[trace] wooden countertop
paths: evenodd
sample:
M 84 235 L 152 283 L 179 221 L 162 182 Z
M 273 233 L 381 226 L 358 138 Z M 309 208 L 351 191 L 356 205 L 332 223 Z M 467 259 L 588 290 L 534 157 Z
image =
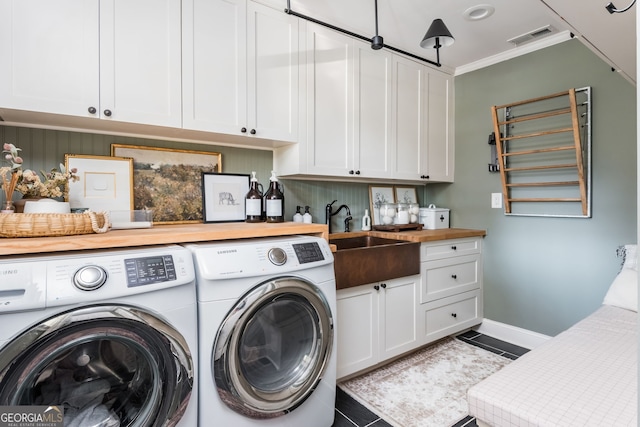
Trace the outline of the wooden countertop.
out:
M 377 237 L 415 242 L 423 242 L 443 240 L 473 237 L 482 237 L 486 235 L 486 230 L 454 228 L 445 228 L 447 229 L 429 230 L 415 230 L 396 232 L 378 231 L 339 233 L 332 233 L 329 238 L 334 239 L 356 237 L 366 235 Z
M 137 246 L 195 242 L 293 235 L 302 234 L 328 238 L 328 227 L 324 224 L 306 224 L 290 222 L 278 223 L 250 223 L 238 222 L 235 223 L 156 225 L 151 228 L 141 229 L 112 230 L 102 234 L 88 234 L 57 237 L 0 238 L 0 256 L 9 255 L 29 254 L 94 249 L 119 248 Z

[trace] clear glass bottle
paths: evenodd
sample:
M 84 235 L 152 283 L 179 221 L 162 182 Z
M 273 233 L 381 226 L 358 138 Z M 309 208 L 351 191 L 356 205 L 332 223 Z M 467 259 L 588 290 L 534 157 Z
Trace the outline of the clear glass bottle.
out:
M 420 208 L 418 203 L 409 203 L 409 222 L 413 224 L 418 223 L 419 219 L 419 216 Z
M 262 222 L 263 220 L 262 214 L 263 210 L 263 195 L 261 191 L 261 187 L 256 178 L 256 172 L 253 170 L 250 184 L 250 188 L 245 198 L 245 202 L 246 222 L 253 223 Z
M 270 185 L 265 195 L 266 213 L 266 223 L 273 223 L 284 222 L 284 195 L 280 189 L 278 181 L 274 171 L 271 171 L 272 175 L 270 179 Z
M 379 214 L 382 225 L 390 225 L 394 224 L 396 213 L 396 204 L 392 203 L 385 203 L 381 205 Z
M 395 224 L 400 225 L 404 225 L 409 224 L 410 217 L 409 210 L 409 205 L 405 203 L 398 203 L 397 206 L 397 213 L 395 219 Z

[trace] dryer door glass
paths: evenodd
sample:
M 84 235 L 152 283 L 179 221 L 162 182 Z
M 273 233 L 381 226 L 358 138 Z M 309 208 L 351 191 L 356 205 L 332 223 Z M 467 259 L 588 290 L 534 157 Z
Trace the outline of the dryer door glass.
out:
M 244 415 L 255 418 L 276 417 L 294 409 L 307 399 L 320 381 L 330 355 L 333 338 L 333 324 L 331 312 L 326 300 L 316 286 L 299 279 L 276 279 L 256 287 L 238 302 L 226 317 L 217 336 L 213 364 L 213 371 L 220 396 L 228 406 Z
M 163 321 L 148 313 L 120 306 L 97 306 L 69 312 L 43 322 L 15 339 L 0 351 L 0 405 L 42 405 L 63 406 L 65 426 L 139 426 L 160 425 L 171 419 L 177 421 L 182 413 L 176 411 L 176 406 L 187 402 L 191 392 L 192 374 L 191 362 L 182 363 L 190 358 L 189 350 L 180 335 Z

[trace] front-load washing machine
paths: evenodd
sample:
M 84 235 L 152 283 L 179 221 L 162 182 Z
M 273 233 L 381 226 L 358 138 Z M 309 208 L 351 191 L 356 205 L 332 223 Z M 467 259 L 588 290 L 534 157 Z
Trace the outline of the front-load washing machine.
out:
M 62 255 L 0 257 L 0 406 L 54 406 L 58 410 L 64 409 L 64 425 L 69 426 L 168 426 L 197 427 L 197 329 L 195 277 L 192 254 L 180 245 L 169 245 L 121 250 L 68 252 Z
M 309 236 L 293 236 L 280 238 L 256 239 L 185 245 L 193 252 L 196 269 L 199 333 L 199 426 L 213 425 L 243 427 L 269 426 L 288 427 L 330 427 L 334 421 L 336 385 L 336 292 L 332 253 L 326 240 Z

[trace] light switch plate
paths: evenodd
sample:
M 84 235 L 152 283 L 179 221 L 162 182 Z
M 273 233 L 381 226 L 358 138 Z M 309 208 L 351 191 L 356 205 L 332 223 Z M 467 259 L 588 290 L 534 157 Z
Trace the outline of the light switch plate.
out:
M 491 208 L 502 208 L 502 193 L 491 193 Z

